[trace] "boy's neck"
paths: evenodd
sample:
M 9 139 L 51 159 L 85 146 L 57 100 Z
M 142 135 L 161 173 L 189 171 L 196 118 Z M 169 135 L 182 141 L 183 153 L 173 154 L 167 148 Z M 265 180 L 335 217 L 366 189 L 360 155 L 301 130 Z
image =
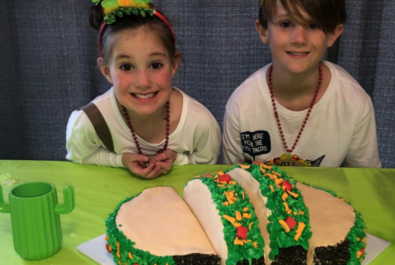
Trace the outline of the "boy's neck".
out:
M 295 111 L 299 111 L 307 109 L 310 105 L 315 92 L 317 88 L 319 75 L 318 64 L 316 70 L 315 68 L 308 72 L 297 74 L 292 74 L 285 72 L 273 65 L 272 80 L 272 87 L 276 101 L 285 108 Z M 323 82 L 315 103 L 317 103 L 326 91 L 330 78 L 330 71 L 324 63 L 320 63 L 323 71 Z

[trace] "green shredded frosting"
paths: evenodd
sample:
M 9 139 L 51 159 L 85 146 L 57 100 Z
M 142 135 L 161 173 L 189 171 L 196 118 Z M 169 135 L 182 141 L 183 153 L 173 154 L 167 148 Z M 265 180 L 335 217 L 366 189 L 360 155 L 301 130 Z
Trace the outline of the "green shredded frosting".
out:
M 107 241 L 111 248 L 114 261 L 118 264 L 121 262 L 121 264 L 132 264 L 137 263 L 140 265 L 148 265 L 152 264 L 163 265 L 173 265 L 175 264 L 171 256 L 157 256 L 153 255 L 147 251 L 144 251 L 140 249 L 134 248 L 135 243 L 129 239 L 117 228 L 116 223 L 116 217 L 121 206 L 125 203 L 140 195 L 141 193 L 123 200 L 109 216 L 106 220 L 106 224 L 107 228 L 106 233 L 108 237 Z M 120 257 L 118 257 L 117 252 L 118 242 L 120 246 Z M 132 252 L 133 259 L 130 259 L 129 252 Z
M 231 184 L 222 184 L 220 187 L 213 179 L 217 174 L 209 174 L 204 176 L 195 178 L 202 181 L 207 187 L 211 193 L 212 201 L 216 204 L 216 208 L 219 212 L 224 227 L 223 231 L 224 235 L 224 239 L 228 248 L 228 257 L 226 261 L 226 265 L 233 265 L 242 260 L 248 260 L 250 265 L 253 259 L 260 259 L 264 254 L 264 242 L 259 227 L 259 222 L 257 218 L 253 207 L 244 189 L 238 184 L 235 185 Z M 235 245 L 234 241 L 236 237 L 236 228 L 233 224 L 223 217 L 224 214 L 232 217 L 236 217 L 236 211 L 240 211 L 242 215 L 244 207 L 246 207 L 250 210 L 247 213 L 251 214 L 250 219 L 244 218 L 240 221 L 235 221 L 248 229 L 251 223 L 253 223 L 250 230 L 248 231 L 246 240 L 251 240 L 251 242 L 240 245 Z M 223 205 L 223 203 L 228 201 L 224 192 L 229 192 L 234 191 L 234 197 L 238 200 L 227 206 Z M 255 248 L 252 244 L 257 241 L 257 247 Z
M 357 259 L 357 254 L 362 248 L 365 249 L 366 245 L 362 241 L 363 238 L 366 238 L 366 226 L 362 218 L 362 215 L 353 208 L 355 215 L 355 219 L 354 226 L 350 230 L 346 237 L 350 242 L 350 259 L 346 265 L 360 265 L 362 261 L 366 256 L 366 252 Z M 340 198 L 335 192 L 321 187 L 316 186 L 303 183 L 305 185 L 327 192 L 335 197 Z M 344 202 L 352 206 L 349 202 L 346 201 Z
M 279 253 L 279 248 L 287 248 L 293 246 L 301 246 L 308 251 L 309 241 L 312 235 L 309 217 L 309 211 L 304 202 L 300 191 L 296 189 L 296 182 L 283 171 L 274 165 L 271 169 L 263 169 L 266 171 L 262 173 L 260 165 L 256 164 L 252 164 L 249 168 L 245 169 L 248 172 L 259 182 L 260 186 L 261 194 L 267 198 L 267 202 L 266 207 L 271 210 L 271 214 L 268 219 L 269 222 L 267 228 L 269 233 L 271 250 L 269 254 L 269 259 L 274 260 Z M 293 198 L 290 194 L 287 198 L 286 201 L 291 211 L 288 215 L 285 210 L 284 201 L 281 199 L 284 192 L 282 188 L 277 186 L 274 180 L 264 176 L 265 173 L 272 174 L 273 171 L 282 175 L 277 177 L 288 181 L 293 187 L 292 192 L 300 195 L 296 198 Z M 293 217 L 297 224 L 295 228 L 286 233 L 284 229 L 279 222 L 280 219 L 286 221 L 287 217 Z M 297 241 L 294 239 L 299 222 L 303 222 L 305 227 L 301 235 Z M 225 172 L 227 172 L 240 167 L 240 165 L 236 165 Z M 274 192 L 271 191 L 270 184 L 273 188 Z M 302 214 L 298 211 L 300 210 L 304 213 Z

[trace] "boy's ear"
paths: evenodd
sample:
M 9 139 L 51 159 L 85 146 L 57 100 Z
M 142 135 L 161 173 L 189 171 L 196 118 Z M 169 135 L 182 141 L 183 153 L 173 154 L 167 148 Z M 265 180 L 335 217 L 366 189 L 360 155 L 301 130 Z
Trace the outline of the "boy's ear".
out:
M 269 40 L 267 34 L 268 33 L 266 29 L 259 23 L 259 19 L 255 20 L 255 27 L 259 35 L 260 39 L 263 44 L 268 44 L 269 42 Z
M 97 60 L 97 64 L 103 76 L 107 79 L 109 83 L 113 84 L 112 79 L 110 74 L 110 70 L 108 66 L 104 64 L 104 60 L 103 57 L 99 57 Z
M 181 55 L 180 51 L 176 51 L 172 64 L 172 78 L 174 77 L 178 69 L 181 59 Z
M 327 41 L 327 47 L 331 47 L 339 37 L 342 33 L 344 28 L 344 25 L 342 24 L 338 24 L 335 29 L 333 33 L 329 34 L 329 37 Z

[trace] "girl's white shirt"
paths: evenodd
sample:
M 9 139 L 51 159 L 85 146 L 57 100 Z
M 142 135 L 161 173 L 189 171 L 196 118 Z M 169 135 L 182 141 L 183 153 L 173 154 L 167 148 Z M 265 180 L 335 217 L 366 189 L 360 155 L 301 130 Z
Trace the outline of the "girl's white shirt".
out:
M 138 153 L 136 146 L 129 129 L 125 123 L 118 109 L 113 89 L 112 87 L 105 93 L 99 96 L 92 101 L 98 108 L 102 114 L 109 128 L 113 141 L 115 153 L 110 152 L 104 145 L 98 136 L 91 122 L 83 110 L 75 110 L 71 115 L 68 122 L 66 134 L 66 146 L 67 152 L 66 159 L 79 163 L 101 165 L 117 167 L 123 167 L 122 162 L 122 153 Z M 181 117 L 177 127 L 169 137 L 168 149 L 177 152 L 177 158 L 172 165 L 199 164 L 215 164 L 218 158 L 221 138 L 220 129 L 218 123 L 209 110 L 200 103 L 177 88 L 173 88 L 178 90 L 183 95 L 183 101 Z M 136 134 L 140 146 L 144 154 L 151 157 L 155 155 L 158 150 L 164 146 L 165 138 L 159 144 L 152 144 L 146 141 Z

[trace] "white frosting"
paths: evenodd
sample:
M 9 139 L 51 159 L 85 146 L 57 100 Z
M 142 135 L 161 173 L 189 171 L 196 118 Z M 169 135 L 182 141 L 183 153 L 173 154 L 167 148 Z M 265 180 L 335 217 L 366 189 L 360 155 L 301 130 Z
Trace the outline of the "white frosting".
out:
M 266 209 L 267 197 L 262 196 L 260 189 L 260 185 L 258 181 L 254 179 L 250 173 L 244 170 L 239 168 L 235 168 L 227 173 L 243 187 L 247 194 L 250 199 L 250 203 L 253 205 L 257 218 L 259 222 L 259 227 L 265 243 L 264 251 L 265 257 L 265 264 L 270 264 L 271 262 L 268 255 L 271 251 L 270 244 L 270 239 L 269 234 L 267 228 L 268 221 L 268 217 L 271 215 L 271 211 L 267 208 Z
M 307 264 L 312 264 L 313 257 L 315 248 L 318 247 L 333 246 L 343 241 L 346 237 L 350 230 L 354 226 L 355 218 L 355 214 L 353 208 L 348 204 L 344 202 L 340 199 L 324 191 L 317 189 L 298 183 L 297 182 L 297 187 L 301 192 L 306 206 L 309 210 L 312 235 L 309 241 L 310 246 L 309 247 L 307 259 Z
M 221 257 L 221 265 L 225 265 L 225 263 L 228 257 L 228 250 L 223 231 L 224 227 L 220 217 L 219 211 L 216 209 L 216 205 L 213 201 L 211 197 L 211 193 L 207 186 L 199 179 L 195 179 L 187 183 L 183 194 L 185 202 L 187 203 L 198 220 L 206 233 L 209 239 L 217 254 L 217 255 Z
M 116 223 L 119 230 L 123 231 L 124 235 L 137 244 L 133 247 L 149 252 L 154 255 L 163 256 L 168 255 L 172 256 L 177 255 L 185 255 L 193 253 L 210 254 L 215 254 L 215 251 L 211 245 L 205 233 L 188 206 L 174 189 L 170 187 L 159 187 L 144 190 L 141 194 L 130 201 L 125 203 L 121 206 L 116 219 Z M 209 213 L 208 216 L 213 216 Z

